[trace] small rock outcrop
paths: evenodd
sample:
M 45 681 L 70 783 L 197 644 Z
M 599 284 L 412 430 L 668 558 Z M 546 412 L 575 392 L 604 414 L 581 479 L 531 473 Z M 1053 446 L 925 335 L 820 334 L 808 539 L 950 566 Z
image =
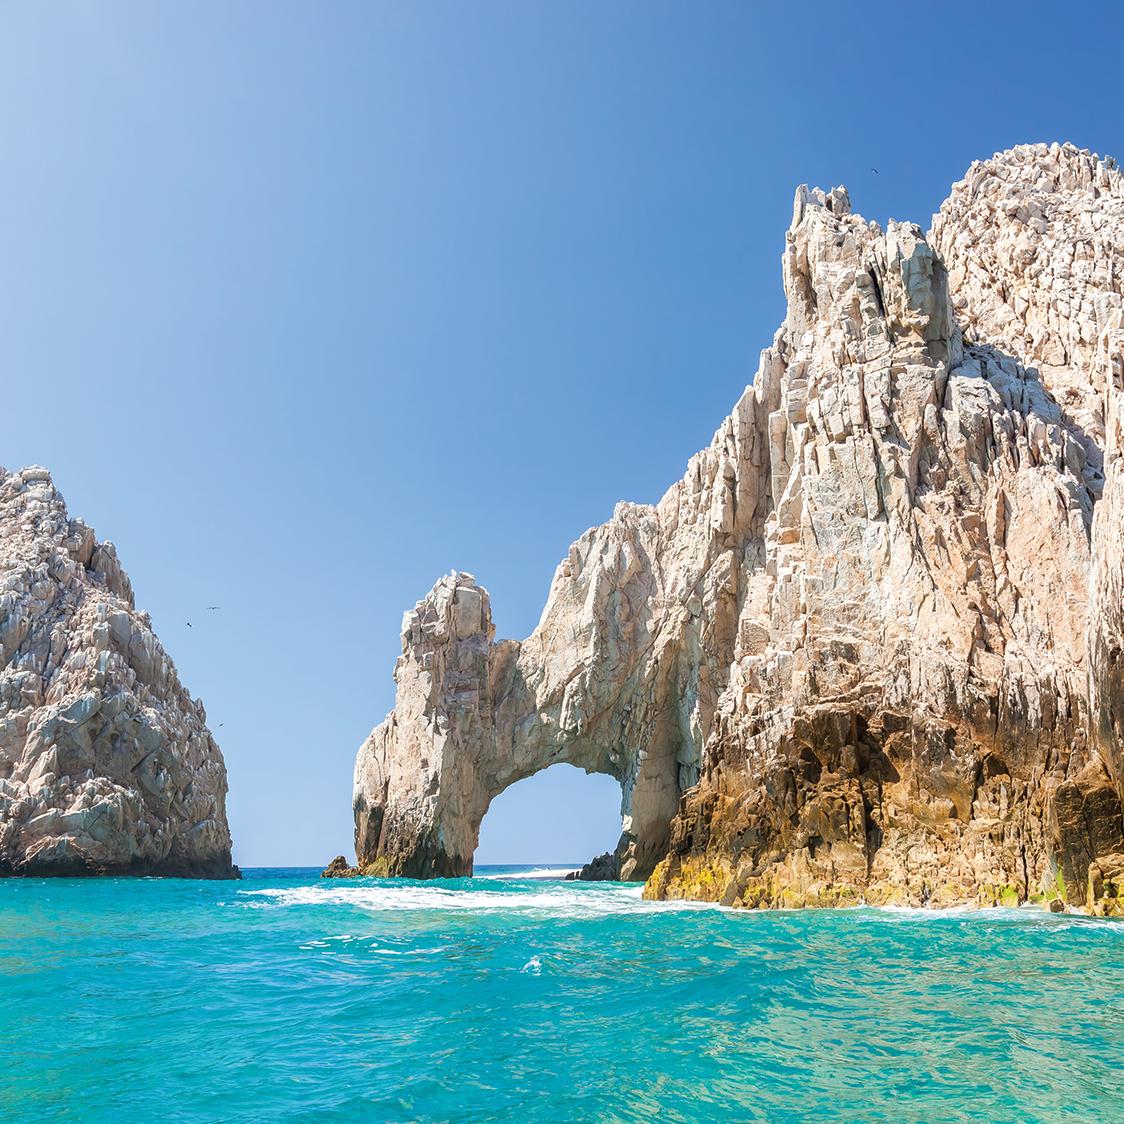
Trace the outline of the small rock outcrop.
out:
M 743 906 L 1058 901 L 1094 912 L 1118 911 L 1124 767 L 1124 470 L 1120 462 L 1124 360 L 1124 179 L 1113 165 L 1070 146 L 1026 145 L 972 166 L 925 233 L 910 222 L 881 227 L 854 214 L 846 190 L 798 190 L 782 262 L 788 313 L 731 416 L 657 505 L 620 504 L 609 522 L 582 535 L 556 572 L 539 627 L 525 642 L 494 642 L 487 596 L 467 574 L 444 578 L 405 620 L 395 709 L 361 748 L 356 773 L 357 852 L 361 867 L 420 876 L 469 873 L 480 821 L 491 799 L 509 783 L 561 759 L 622 782 L 621 878 L 646 878 L 649 897 L 701 897 Z
M 208 729 L 203 704 L 187 694 L 146 615 L 136 609 L 130 584 L 111 542 L 99 542 L 82 520 L 71 519 L 45 468 L 33 467 L 16 473 L 0 469 L 0 874 L 33 876 L 111 874 L 235 878 L 225 806 L 227 779 L 222 756 Z
M 568 873 L 564 878 L 568 881 L 620 881 L 620 866 L 618 858 L 615 852 L 606 852 L 596 857 L 588 863 L 582 866 L 580 870 Z
M 342 854 L 334 858 L 322 872 L 320 878 L 349 878 L 361 876 L 358 868 L 350 865 Z

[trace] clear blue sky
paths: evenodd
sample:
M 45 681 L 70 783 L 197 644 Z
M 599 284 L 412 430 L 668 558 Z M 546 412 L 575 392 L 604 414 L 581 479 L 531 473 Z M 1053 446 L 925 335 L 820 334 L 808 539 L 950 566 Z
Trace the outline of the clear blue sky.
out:
M 783 313 L 779 259 L 796 183 L 846 184 L 860 213 L 923 223 L 973 159 L 1022 141 L 1061 139 L 1124 156 L 1121 78 L 1112 53 L 1124 34 L 1120 4 L 558 3 L 12 3 L 0 5 L 0 464 L 46 463 L 72 508 L 118 546 L 139 596 L 192 692 L 203 697 L 228 763 L 236 860 L 247 865 L 318 863 L 351 848 L 350 786 L 355 747 L 389 708 L 401 613 L 453 566 L 471 571 L 491 589 L 499 635 L 523 636 L 534 627 L 554 568 L 575 536 L 609 516 L 616 500 L 654 501 L 709 438 L 745 385 Z M 486 823 L 480 860 L 579 860 L 616 842 L 618 794 L 610 781 L 563 770 L 536 777 L 501 797 Z

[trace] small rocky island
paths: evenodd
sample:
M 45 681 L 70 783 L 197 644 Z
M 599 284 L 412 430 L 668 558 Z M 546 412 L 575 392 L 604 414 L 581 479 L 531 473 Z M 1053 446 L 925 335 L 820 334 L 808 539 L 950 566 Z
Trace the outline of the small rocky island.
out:
M 348 863 L 345 856 L 341 855 L 335 857 L 321 873 L 320 878 L 351 878 L 360 876 L 360 870 Z
M 617 778 L 623 790 L 619 877 L 645 879 L 650 898 L 694 897 L 747 907 L 897 903 L 917 905 L 1052 903 L 1099 913 L 1124 913 L 1124 459 L 1124 179 L 1114 163 L 1065 144 L 1021 146 L 971 166 L 925 232 L 910 222 L 880 226 L 853 213 L 847 190 L 798 189 L 781 262 L 788 312 L 735 409 L 657 505 L 620 503 L 609 522 L 585 532 L 557 568 L 539 626 L 525 641 L 494 640 L 488 594 L 470 575 L 453 572 L 405 615 L 395 708 L 359 750 L 355 783 L 356 854 L 363 872 L 424 877 L 470 874 L 481 821 L 492 799 L 510 785 L 560 760 Z
M 608 852 L 596 857 L 579 870 L 566 874 L 565 881 L 620 881 L 620 873 L 619 858 L 615 852 Z
M 100 542 L 81 520 L 71 518 L 46 469 L 34 466 L 15 473 L 0 469 L 0 875 L 160 875 L 207 878 L 236 878 L 225 806 L 227 782 L 224 760 L 207 726 L 204 706 L 184 689 L 145 612 L 137 611 L 130 582 L 110 542 Z

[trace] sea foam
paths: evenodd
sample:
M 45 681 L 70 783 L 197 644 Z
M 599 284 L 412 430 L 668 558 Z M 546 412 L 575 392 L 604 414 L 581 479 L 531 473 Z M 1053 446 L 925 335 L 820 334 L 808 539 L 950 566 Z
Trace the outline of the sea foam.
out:
M 351 906 L 374 912 L 393 911 L 459 911 L 471 913 L 495 911 L 536 912 L 575 917 L 714 909 L 713 904 L 694 902 L 659 902 L 643 900 L 640 885 L 603 884 L 593 887 L 564 883 L 534 891 L 520 892 L 472 888 L 459 889 L 436 883 L 403 881 L 393 883 L 312 885 L 239 891 L 239 897 L 252 900 L 244 904 L 289 907 L 324 906 Z

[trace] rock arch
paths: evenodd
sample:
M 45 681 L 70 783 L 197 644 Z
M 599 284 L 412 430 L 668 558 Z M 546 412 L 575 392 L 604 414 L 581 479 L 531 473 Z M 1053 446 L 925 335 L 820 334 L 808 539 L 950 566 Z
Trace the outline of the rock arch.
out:
M 691 458 L 683 475 L 654 506 L 620 502 L 609 521 L 582 534 L 556 569 L 540 622 L 527 640 L 495 642 L 488 593 L 468 574 L 455 572 L 442 578 L 403 620 L 402 654 L 395 666 L 396 706 L 359 749 L 354 792 L 357 860 L 365 873 L 433 877 L 470 875 L 479 825 L 491 799 L 509 785 L 559 761 L 615 777 L 622 785 L 622 833 L 616 856 L 624 880 L 646 880 L 667 852 L 681 796 L 698 782 L 704 747 L 714 728 L 739 647 L 761 652 L 765 630 L 739 618 L 747 596 L 778 579 L 765 569 L 765 539 L 774 481 L 768 470 L 774 437 L 769 420 L 779 408 L 775 387 L 764 395 L 749 386 L 708 447 Z
M 679 658 L 661 659 L 648 636 L 651 574 L 636 543 L 613 543 L 615 581 L 606 581 L 603 559 L 586 568 L 589 552 L 606 550 L 602 528 L 582 538 L 556 576 L 552 607 L 527 642 L 495 641 L 488 593 L 467 573 L 444 576 L 404 619 L 395 708 L 360 748 L 355 779 L 356 854 L 363 872 L 421 878 L 470 876 L 482 821 L 493 799 L 513 784 L 560 762 L 615 778 L 622 788 L 622 833 L 617 850 L 623 877 L 644 880 L 667 850 L 670 825 L 682 791 L 697 779 L 698 746 L 690 739 L 659 688 L 677 680 Z M 647 509 L 637 509 L 623 524 L 640 532 Z M 559 585 L 570 595 L 554 599 Z

